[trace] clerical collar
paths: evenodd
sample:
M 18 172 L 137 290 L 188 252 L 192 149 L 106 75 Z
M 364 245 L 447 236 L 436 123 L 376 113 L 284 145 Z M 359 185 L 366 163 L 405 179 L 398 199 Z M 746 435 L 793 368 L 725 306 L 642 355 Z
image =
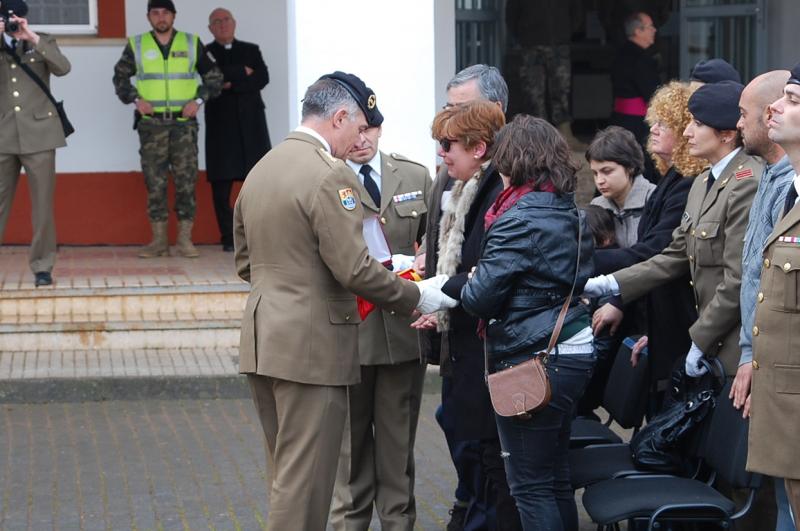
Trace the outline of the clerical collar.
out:
M 233 44 L 232 42 L 223 45 L 226 50 L 228 50 L 232 49 Z

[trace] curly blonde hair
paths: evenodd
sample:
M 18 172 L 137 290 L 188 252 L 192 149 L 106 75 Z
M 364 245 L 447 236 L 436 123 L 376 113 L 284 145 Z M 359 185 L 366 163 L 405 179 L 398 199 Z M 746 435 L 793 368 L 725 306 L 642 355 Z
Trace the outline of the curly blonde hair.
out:
M 676 81 L 671 81 L 658 89 L 651 98 L 645 119 L 650 126 L 658 122 L 670 129 L 676 137 L 676 141 L 672 157 L 672 164 L 683 176 L 690 177 L 696 176 L 707 166 L 706 162 L 690 155 L 688 149 L 688 139 L 683 136 L 683 131 L 693 118 L 688 109 L 688 101 L 695 89 L 687 83 Z M 664 176 L 669 167 L 663 159 L 652 152 L 651 142 L 649 138 L 647 149 L 659 172 Z

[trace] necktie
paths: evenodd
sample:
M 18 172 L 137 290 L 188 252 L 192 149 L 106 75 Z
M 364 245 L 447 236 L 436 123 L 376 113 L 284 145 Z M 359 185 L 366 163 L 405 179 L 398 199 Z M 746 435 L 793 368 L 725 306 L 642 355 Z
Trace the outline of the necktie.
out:
M 793 208 L 798 197 L 798 193 L 796 188 L 793 182 L 789 186 L 789 190 L 787 194 L 782 217 L 784 216 Z
M 380 191 L 375 181 L 371 176 L 371 171 L 372 169 L 367 163 L 360 168 L 360 173 L 363 177 L 363 184 L 376 206 L 380 208 L 381 202 L 381 198 Z
M 710 189 L 713 185 L 716 179 L 716 178 L 713 173 L 714 172 L 709 172 L 709 173 L 706 184 L 707 186 L 706 191 L 706 195 L 710 190 Z

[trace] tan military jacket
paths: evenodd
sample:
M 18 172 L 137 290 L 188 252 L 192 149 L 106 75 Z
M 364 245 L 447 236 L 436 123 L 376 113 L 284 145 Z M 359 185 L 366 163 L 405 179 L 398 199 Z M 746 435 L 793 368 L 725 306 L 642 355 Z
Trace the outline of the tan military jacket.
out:
M 675 229 L 672 242 L 664 251 L 648 260 L 617 272 L 613 275 L 619 284 L 623 300 L 627 303 L 640 297 L 660 285 L 689 273 L 698 310 L 698 319 L 690 328 L 691 339 L 707 357 L 720 357 L 729 376 L 734 375 L 738 367 L 740 352 L 738 341 L 740 323 L 739 294 L 741 282 L 741 259 L 744 237 L 751 204 L 764 168 L 763 163 L 741 150 L 728 164 L 706 194 L 709 169 L 696 178 L 690 191 L 680 226 Z
M 27 154 L 54 149 L 66 145 L 63 129 L 55 107 L 40 88 L 14 61 L 7 53 L 5 39 L 0 35 L 0 118 L 0 152 L 8 154 Z M 71 67 L 70 63 L 60 51 L 53 36 L 39 33 L 40 39 L 36 47 L 27 42 L 20 42 L 17 46 L 16 53 L 25 64 L 29 66 L 46 85 L 50 86 L 50 74 L 61 76 L 68 74 Z
M 753 331 L 753 346 L 754 350 L 748 461 L 747 469 L 777 477 L 800 479 L 800 460 L 797 455 L 797 443 L 800 432 L 800 205 L 796 204 L 776 225 L 765 246 L 761 280 L 761 292 L 758 296 Z
M 409 315 L 419 301 L 419 290 L 412 282 L 401 279 L 369 256 L 362 235 L 363 214 L 356 175 L 343 161 L 334 158 L 310 135 L 295 131 L 259 161 L 249 174 L 238 197 L 234 211 L 235 262 L 239 276 L 252 285 L 244 311 L 240 344 L 240 373 L 254 373 L 302 383 L 321 385 L 348 385 L 359 383 L 358 326 L 360 320 L 354 293 L 396 312 Z
M 427 168 L 394 153 L 390 155 L 381 152 L 381 205 L 377 206 L 359 181 L 359 190 L 365 216 L 379 216 L 392 253 L 414 256 L 416 243 L 420 242 L 426 227 L 427 203 L 432 182 Z M 375 309 L 359 327 L 359 356 L 362 365 L 394 364 L 419 358 L 418 333 L 409 326 L 413 320 L 410 316 L 398 314 L 394 311 Z

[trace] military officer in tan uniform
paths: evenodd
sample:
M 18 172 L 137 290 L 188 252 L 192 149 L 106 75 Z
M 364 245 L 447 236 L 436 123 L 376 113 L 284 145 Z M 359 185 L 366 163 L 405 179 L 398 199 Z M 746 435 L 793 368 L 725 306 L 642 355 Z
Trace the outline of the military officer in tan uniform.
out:
M 19 25 L 18 31 L 8 35 L 4 22 L 0 19 L 0 242 L 8 219 L 21 169 L 25 168 L 31 197 L 33 234 L 29 255 L 29 264 L 35 276 L 35 286 L 52 285 L 51 272 L 56 258 L 56 237 L 53 204 L 55 185 L 55 149 L 66 145 L 63 128 L 55 107 L 46 94 L 19 65 L 18 61 L 22 61 L 49 87 L 50 73 L 60 77 L 70 72 L 70 62 L 60 51 L 53 36 L 33 32 L 24 18 L 12 17 L 11 21 Z
M 417 332 L 409 326 L 414 319 L 391 310 L 374 309 L 358 327 L 361 382 L 348 388 L 348 423 L 343 440 L 331 519 L 334 529 L 343 531 L 368 530 L 375 505 L 382 529 L 413 530 L 416 516 L 414 494 L 414 445 L 426 365 L 421 363 Z M 379 139 L 383 128 L 379 125 L 366 130 L 347 161 L 359 179 L 359 192 L 366 217 L 377 216 L 393 255 L 394 272 L 409 268 L 425 230 L 426 205 L 432 181 L 426 167 L 394 153 L 390 154 L 379 151 Z
M 354 293 L 397 315 L 410 315 L 414 309 L 427 313 L 457 304 L 438 289 L 446 278 L 433 278 L 417 284 L 401 279 L 369 256 L 362 235 L 363 214 L 357 177 L 343 161 L 375 116 L 376 97 L 357 76 L 338 72 L 324 76 L 308 88 L 303 101 L 301 125 L 257 163 L 248 176 L 234 208 L 235 261 L 239 276 L 252 285 L 244 312 L 240 344 L 240 372 L 247 374 L 266 440 L 271 479 L 269 519 L 270 530 L 324 531 L 327 522 L 347 409 L 347 386 L 359 383 L 358 331 L 359 315 Z
M 763 170 L 763 162 L 744 153 L 736 126 L 739 116 L 738 105 L 743 86 L 731 80 L 702 86 L 690 98 L 688 107 L 694 119 L 683 133 L 689 140 L 690 155 L 709 161 L 711 167 L 696 178 L 690 191 L 680 226 L 674 231 L 672 243 L 661 253 L 648 260 L 615 273 L 590 279 L 585 292 L 590 295 L 619 293 L 626 303 L 636 299 L 658 286 L 689 273 L 698 309 L 698 320 L 689 328 L 692 345 L 687 355 L 686 370 L 690 376 L 700 376 L 706 369 L 698 364 L 702 356 L 720 357 L 728 376 L 735 376 L 740 355 L 738 337 L 740 321 L 739 298 L 743 241 L 751 203 Z
M 800 63 L 793 68 L 783 96 L 770 106 L 769 138 L 781 146 L 789 156 L 795 175 L 789 187 L 780 218 L 766 243 L 760 283 L 761 291 L 758 295 L 753 330 L 753 371 L 750 404 L 749 446 L 747 468 L 752 471 L 785 478 L 787 492 L 796 522 L 800 513 L 800 460 L 797 456 L 797 443 L 800 430 L 800 205 L 797 200 L 800 189 L 800 79 Z

